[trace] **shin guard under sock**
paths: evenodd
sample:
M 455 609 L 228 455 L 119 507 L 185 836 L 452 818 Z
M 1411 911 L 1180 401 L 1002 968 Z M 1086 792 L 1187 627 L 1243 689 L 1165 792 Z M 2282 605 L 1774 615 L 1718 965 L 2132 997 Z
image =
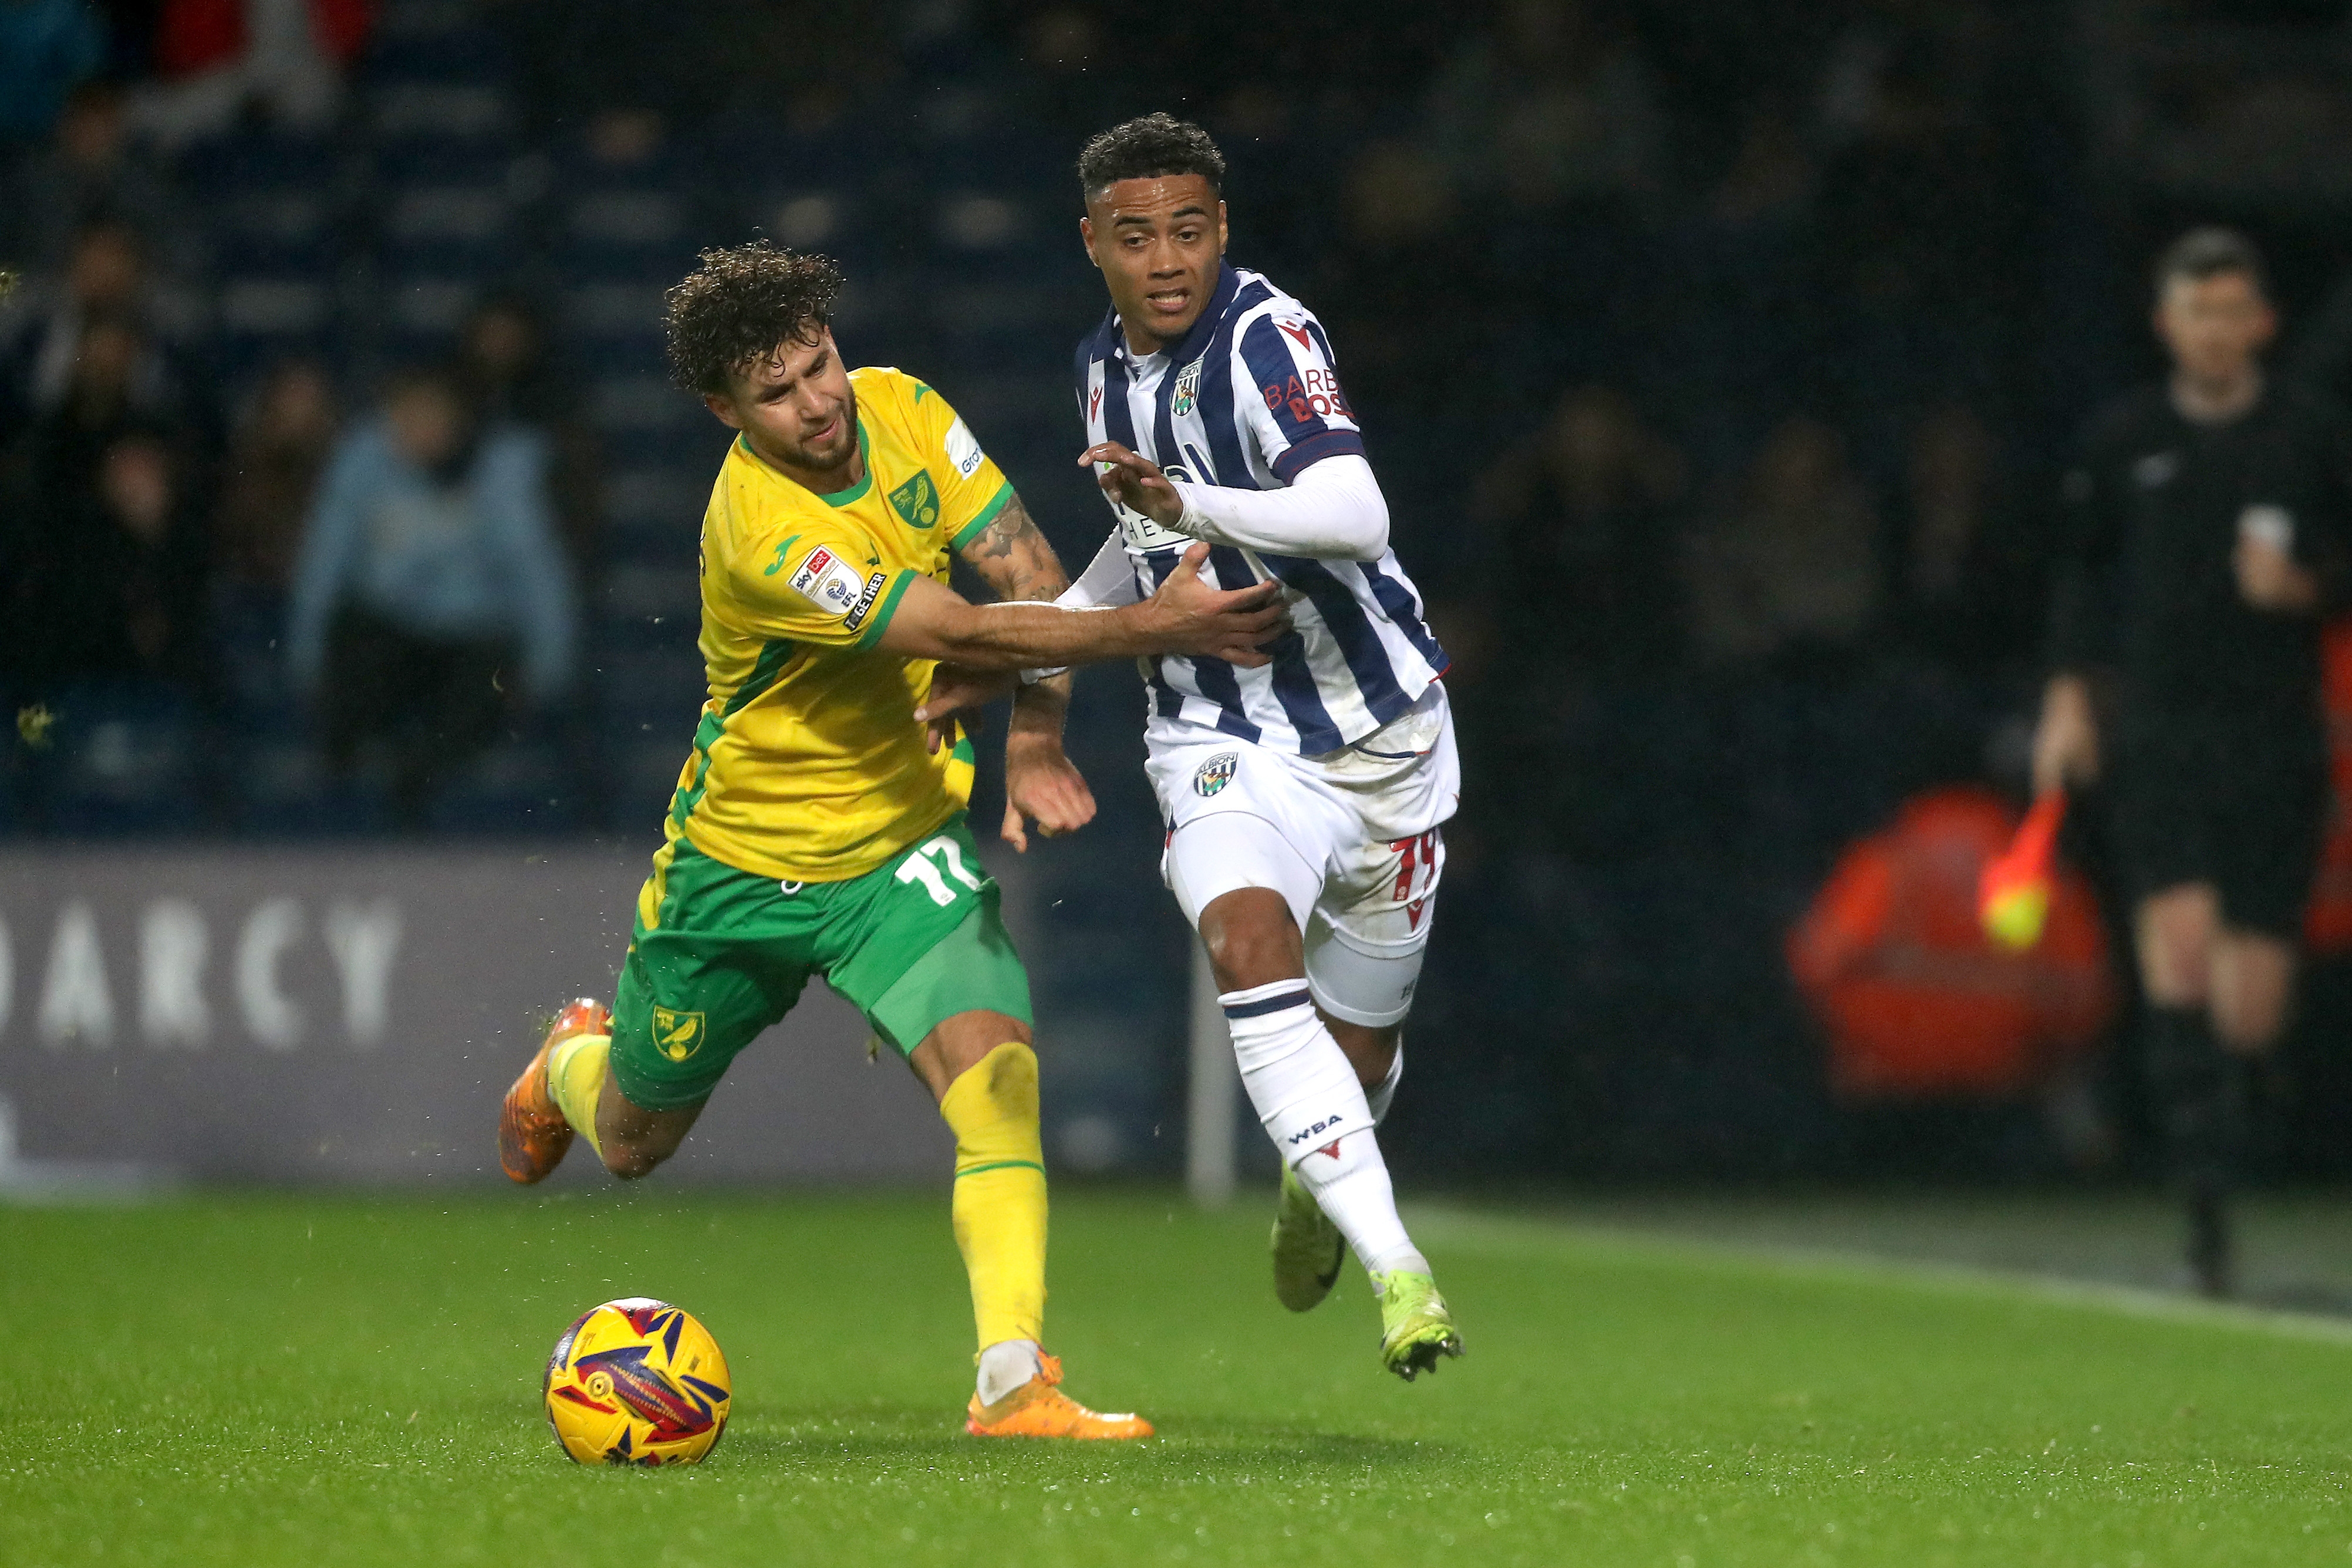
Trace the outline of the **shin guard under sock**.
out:
M 1428 1267 L 1396 1215 L 1392 1186 L 1379 1148 L 1370 1107 L 1352 1066 L 1316 1012 L 1304 977 L 1221 995 L 1242 1076 L 1262 1124 L 1281 1156 L 1347 1239 L 1368 1271 L 1378 1274 L 1399 1269 L 1426 1273 Z
M 1366 1090 L 1368 1107 L 1375 1126 L 1383 1124 L 1394 1099 L 1402 1073 L 1402 1048 L 1400 1037 L 1388 1070 L 1382 1081 L 1378 1084 Z
M 2209 1286 L 2226 1283 L 2229 1245 L 2221 1211 L 2237 1175 L 2244 1133 L 2244 1075 L 2241 1064 L 2218 1042 L 2206 1014 L 2200 1009 L 2157 1007 L 2148 1011 L 2147 1061 L 2148 1081 L 2164 1142 L 2168 1177 L 2190 1207 L 2190 1261 Z
M 1045 1298 L 1047 1192 L 1040 1134 L 1037 1062 L 1029 1045 L 1008 1040 L 956 1078 L 940 1101 L 940 1113 L 956 1135 L 956 1175 L 951 1207 L 954 1234 L 970 1279 L 979 1344 L 982 1351 L 1008 1341 L 1039 1342 Z
M 595 1127 L 596 1110 L 608 1072 L 611 1037 L 598 1034 L 579 1034 L 559 1042 L 548 1056 L 547 1073 L 551 1093 L 572 1129 L 602 1160 L 601 1149 Z

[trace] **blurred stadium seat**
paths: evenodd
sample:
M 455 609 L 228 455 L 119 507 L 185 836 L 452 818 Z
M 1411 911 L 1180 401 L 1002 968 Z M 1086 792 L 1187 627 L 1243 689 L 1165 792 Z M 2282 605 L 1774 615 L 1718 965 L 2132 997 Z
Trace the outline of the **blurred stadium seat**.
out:
M 68 688 L 49 706 L 55 717 L 47 751 L 37 758 L 34 771 L 42 819 L 50 832 L 79 838 L 189 833 L 205 826 L 203 737 L 196 706 L 184 693 L 156 683 L 89 683 Z

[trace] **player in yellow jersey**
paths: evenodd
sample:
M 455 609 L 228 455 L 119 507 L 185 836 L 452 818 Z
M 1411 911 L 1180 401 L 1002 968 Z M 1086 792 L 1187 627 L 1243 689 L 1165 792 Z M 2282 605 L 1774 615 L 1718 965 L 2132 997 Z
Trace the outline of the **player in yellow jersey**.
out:
M 506 1099 L 500 1127 L 501 1165 L 518 1183 L 542 1180 L 581 1134 L 616 1176 L 642 1176 L 677 1150 L 735 1054 L 788 1011 L 813 976 L 852 1002 L 934 1092 L 957 1141 L 952 1226 L 970 1276 L 981 1354 L 967 1428 L 977 1435 L 1129 1438 L 1151 1432 L 1138 1416 L 1097 1415 L 1059 1392 L 1060 1364 L 1042 1350 L 1046 1211 L 1028 985 L 963 817 L 973 770 L 969 739 L 936 746 L 919 715 L 939 662 L 1002 672 L 1157 653 L 1209 653 L 1253 665 L 1284 622 L 1275 584 L 1221 593 L 1183 570 L 1150 600 L 1113 612 L 1066 612 L 1048 602 L 1067 579 L 1009 484 L 942 396 L 901 371 L 845 368 L 828 326 L 841 276 L 828 260 L 759 245 L 703 254 L 700 267 L 669 293 L 672 372 L 738 434 L 713 487 L 701 532 L 702 648 L 710 689 L 645 890 L 613 1009 L 586 999 L 566 1007 Z M 1084 825 L 1094 801 L 1060 747 L 1067 677 L 1054 675 L 1021 690 L 1007 744 L 1017 768 L 1007 826 L 1018 842 L 1025 818 L 1050 834 Z M 946 586 L 950 553 L 960 554 L 1006 602 L 974 606 Z

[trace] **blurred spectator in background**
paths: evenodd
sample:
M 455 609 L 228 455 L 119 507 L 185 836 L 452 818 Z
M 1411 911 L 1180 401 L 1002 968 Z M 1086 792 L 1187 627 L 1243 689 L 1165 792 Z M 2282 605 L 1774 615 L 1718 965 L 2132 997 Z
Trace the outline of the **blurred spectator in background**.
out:
M 1937 387 L 1980 386 L 1994 375 L 2003 327 L 2019 309 L 2020 276 L 2035 248 L 2015 225 L 2015 204 L 2004 189 L 2003 151 L 1969 100 L 1965 20 L 1937 35 L 1940 13 L 1923 6 L 1903 30 L 1851 30 L 1833 56 L 1824 110 L 1824 133 L 1833 143 L 1822 170 L 1819 201 L 1825 287 L 1842 308 L 1832 314 L 1829 368 L 1853 434 L 1875 471 L 1899 461 L 1901 413 L 1923 404 Z
M 1427 115 L 1435 148 L 1451 178 L 1476 199 L 1498 197 L 1523 213 L 1543 213 L 1576 201 L 1644 202 L 1662 189 L 1664 181 L 1665 126 L 1650 71 L 1630 38 L 1615 36 L 1577 0 L 1507 0 L 1493 28 L 1469 30 L 1430 89 Z
M 264 382 L 235 434 L 228 450 L 214 529 L 214 546 L 218 572 L 229 585 L 257 591 L 264 599 L 282 599 L 290 587 L 306 517 L 333 444 L 339 421 L 334 393 L 322 370 L 312 361 L 299 361 L 278 366 Z
M 77 334 L 58 364 L 63 379 L 11 445 L 12 497 L 3 527 L 14 537 L 5 574 L 11 668 L 36 687 L 51 690 L 79 681 L 150 675 L 195 692 L 210 684 L 201 628 L 207 556 L 202 522 L 211 483 L 209 451 L 200 430 L 159 382 L 159 359 L 136 319 L 100 308 L 70 317 Z
M 54 285 L 27 285 L 10 304 L 12 319 L 0 340 L 0 441 L 62 404 L 76 387 L 89 325 L 103 319 L 113 331 L 127 335 L 133 355 L 117 389 L 133 412 L 180 426 L 200 444 L 212 437 L 211 405 L 189 355 L 163 333 L 139 239 L 128 224 L 111 217 L 93 222 L 76 236 L 64 277 Z
M 1996 439 L 1982 420 L 1963 404 L 1947 403 L 1931 409 L 1914 426 L 1909 438 L 1898 544 L 1901 634 L 1913 647 L 1955 668 L 1973 673 L 2018 672 L 2039 662 L 2041 631 L 2037 550 L 2022 525 Z
M 2352 269 L 2336 275 L 2311 319 L 2295 337 L 2285 364 L 2289 374 L 2297 382 L 2352 406 Z
M 1884 594 L 1875 516 L 1836 431 L 1811 417 L 1793 416 L 1775 429 L 1753 460 L 1729 513 L 1692 538 L 1684 553 L 1694 643 L 1701 656 L 1717 663 L 1759 661 L 1784 654 L 1848 652 L 1872 629 L 1881 612 Z
M 55 413 L 36 429 L 16 476 L 0 536 L 0 582 L 5 582 L 0 643 L 21 691 L 50 695 L 89 682 L 146 678 L 195 692 L 203 683 L 205 540 L 182 459 L 169 431 L 115 417 L 83 424 L 71 408 Z
M 38 486 L 83 485 L 95 474 L 100 455 L 123 434 L 134 428 L 165 432 L 173 442 L 184 475 L 183 493 L 193 496 L 205 482 L 203 431 L 185 416 L 183 406 L 158 389 L 154 348 L 134 318 L 100 310 L 76 319 L 77 335 L 60 366 L 63 380 L 35 413 L 16 445 L 26 471 L 39 475 Z
M 1118 88 L 1113 73 L 1105 69 L 1105 21 L 1089 8 L 1066 5 L 1048 5 L 1025 19 L 1020 29 L 1021 57 L 1037 76 L 1029 104 L 1024 107 L 1067 138 L 1084 139 L 1118 116 Z
M 394 818 L 404 827 L 421 827 L 437 785 L 491 742 L 511 702 L 544 706 L 563 693 L 572 678 L 574 601 L 571 577 L 553 532 L 544 439 L 512 424 L 484 425 L 457 371 L 433 368 L 405 371 L 388 385 L 380 414 L 362 423 L 340 443 L 306 528 L 296 576 L 289 630 L 289 671 L 319 713 L 330 768 L 348 775 L 364 747 L 380 747 L 388 756 Z
M 2116 988 L 2095 894 L 2081 873 L 2064 869 L 2057 879 L 2043 933 L 2029 950 L 1994 946 L 1979 916 L 1979 883 L 1985 864 L 2006 851 L 2018 828 L 2018 814 L 1996 794 L 1972 785 L 1935 789 L 1907 801 L 1891 824 L 1849 848 L 1786 942 L 1791 974 L 1829 1038 L 1832 1087 L 1850 1102 L 2049 1094 L 2054 1129 L 2078 1159 L 2093 1164 L 2110 1151 L 2095 1117 L 2084 1117 L 2080 1064 L 2115 1011 Z
M 254 114 L 305 133 L 320 130 L 331 120 L 341 100 L 341 72 L 364 45 L 375 9 L 372 0 L 162 0 L 153 64 L 163 78 L 139 91 L 132 114 L 140 128 L 168 148 L 228 131 L 243 118 Z
M 549 483 L 558 532 L 583 580 L 593 578 L 600 554 L 601 510 L 597 442 L 582 415 L 575 376 L 553 361 L 541 317 L 522 298 L 497 293 L 478 306 L 461 333 L 458 364 L 469 395 L 482 420 L 529 428 L 545 440 L 550 455 Z
M 161 271 L 184 279 L 199 267 L 197 215 L 180 201 L 160 164 L 129 134 L 123 89 L 111 81 L 91 81 L 73 90 L 47 147 L 23 160 L 13 180 L 0 183 L 7 203 L 0 214 L 0 256 L 34 273 L 56 277 L 67 272 L 78 237 L 93 225 L 111 222 L 131 231 L 145 256 L 154 258 Z
M 927 15 L 953 26 L 963 6 L 920 8 L 824 4 L 819 0 L 720 0 L 651 6 L 636 0 L 514 0 L 485 8 L 507 38 L 522 94 L 543 128 L 582 120 L 617 105 L 650 109 L 682 125 L 729 107 L 780 117 L 797 130 L 811 132 L 834 123 L 864 89 L 895 78 L 904 68 L 904 37 Z
M 36 143 L 47 136 L 72 89 L 97 74 L 106 57 L 106 37 L 99 16 L 85 0 L 0 0 L 0 154 L 10 151 L 10 144 Z
M 1645 324 L 1655 349 L 1645 356 L 1644 375 L 1661 383 L 1659 406 L 1672 406 L 1689 456 L 1700 472 L 1718 473 L 1750 450 L 1794 396 L 1814 389 L 1819 356 L 1815 350 L 1818 234 L 1812 216 L 1817 177 L 1805 139 L 1790 111 L 1768 100 L 1744 112 L 1726 164 L 1712 188 L 1676 222 L 1658 263 L 1664 298 L 1673 302 Z
M 1614 390 L 1590 385 L 1564 394 L 1541 429 L 1491 466 L 1474 501 L 1475 513 L 1496 542 L 1500 591 L 1494 596 L 1505 642 L 1517 660 L 1555 661 L 1575 673 L 1640 676 L 1678 661 L 1682 649 L 1681 587 L 1676 572 L 1686 475 L 1675 447 L 1643 423 L 1628 401 Z
M 1474 340 L 1479 259 L 1470 236 L 1454 223 L 1460 213 L 1459 194 L 1443 166 L 1426 150 L 1409 141 L 1381 140 L 1364 145 L 1347 171 L 1343 187 L 1347 244 L 1318 244 L 1317 260 L 1323 285 L 1342 300 L 1338 317 L 1326 319 L 1347 358 L 1339 368 L 1354 398 L 1369 397 L 1391 410 L 1392 416 L 1423 429 L 1462 412 L 1454 390 L 1444 379 L 1425 374 L 1426 323 L 1444 321 L 1458 346 Z

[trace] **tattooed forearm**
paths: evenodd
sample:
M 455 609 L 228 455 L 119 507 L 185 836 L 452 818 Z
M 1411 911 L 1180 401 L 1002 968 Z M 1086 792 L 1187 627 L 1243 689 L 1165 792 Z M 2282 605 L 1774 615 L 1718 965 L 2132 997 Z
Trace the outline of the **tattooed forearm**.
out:
M 1069 586 L 1069 580 L 1052 547 L 1035 525 L 1018 497 L 1013 496 L 992 523 L 961 551 L 963 558 L 1003 600 L 1039 601 L 1054 599 Z

